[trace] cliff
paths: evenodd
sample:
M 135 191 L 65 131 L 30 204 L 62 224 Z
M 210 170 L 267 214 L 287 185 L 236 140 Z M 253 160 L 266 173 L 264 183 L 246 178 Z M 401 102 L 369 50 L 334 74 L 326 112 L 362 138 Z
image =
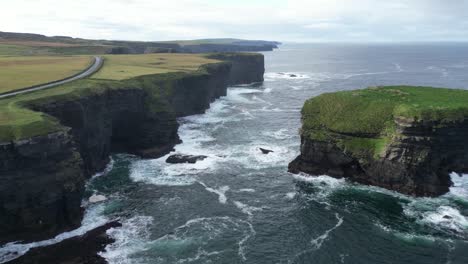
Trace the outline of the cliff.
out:
M 47 36 L 38 34 L 3 32 L 0 31 L 0 45 L 15 45 L 19 48 L 12 52 L 17 52 L 14 54 L 9 53 L 7 48 L 4 55 L 25 55 L 40 54 L 44 55 L 57 54 L 75 55 L 80 54 L 133 54 L 156 53 L 198 53 L 221 52 L 248 52 L 271 51 L 277 48 L 281 43 L 274 41 L 248 40 L 234 39 L 208 39 L 177 41 L 154 41 L 150 42 L 136 41 L 100 40 L 85 39 L 62 36 Z
M 231 54 L 223 57 L 223 62 L 204 65 L 194 72 L 180 72 L 142 76 L 122 81 L 79 81 L 73 84 L 73 89 L 66 87 L 61 89 L 69 92 L 43 96 L 29 95 L 19 103 L 23 107 L 19 111 L 42 113 L 39 120 L 23 126 L 27 128 L 22 130 L 20 126 L 7 128 L 0 126 L 1 132 L 10 131 L 12 133 L 0 133 L 0 227 L 0 242 L 27 239 L 42 239 L 79 226 L 82 215 L 81 202 L 83 194 L 85 179 L 104 168 L 112 152 L 127 152 L 150 158 L 159 157 L 166 154 L 179 142 L 177 117 L 203 113 L 215 99 L 226 94 L 228 85 L 240 84 L 263 81 L 263 54 Z
M 468 103 L 468 91 L 423 87 L 380 87 L 356 91 L 341 92 L 322 95 L 307 101 L 302 111 L 303 119 L 303 127 L 301 133 L 301 154 L 289 166 L 289 171 L 294 173 L 303 172 L 314 175 L 327 175 L 339 178 L 345 177 L 360 183 L 378 186 L 406 194 L 418 196 L 435 196 L 447 193 L 452 183 L 449 174 L 453 172 L 463 173 L 468 171 Z

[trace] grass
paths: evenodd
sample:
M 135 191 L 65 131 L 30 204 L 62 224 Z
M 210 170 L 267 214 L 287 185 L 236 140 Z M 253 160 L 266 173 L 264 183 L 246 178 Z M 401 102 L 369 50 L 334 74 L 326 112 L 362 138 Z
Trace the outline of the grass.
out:
M 146 54 L 142 55 L 105 55 L 105 66 L 96 74 L 91 78 L 109 80 L 122 80 L 132 78 L 137 76 L 175 72 L 189 72 L 197 70 L 201 65 L 218 62 L 218 61 L 204 57 L 204 56 L 188 54 Z
M 360 90 L 348 91 L 324 94 L 311 99 L 306 102 L 302 111 L 303 117 L 303 134 L 315 140 L 328 141 L 334 141 L 343 149 L 357 155 L 371 154 L 375 156 L 381 154 L 396 132 L 395 118 L 400 117 L 418 121 L 437 121 L 441 124 L 461 120 L 468 116 L 468 91 L 464 90 L 426 87 L 393 86 L 387 87 L 377 87 Z
M 23 139 L 64 129 L 57 120 L 45 114 L 29 109 L 36 109 L 40 105 L 63 100 L 77 100 L 83 96 L 99 94 L 111 89 L 146 89 L 149 96 L 145 99 L 148 105 L 148 109 L 154 113 L 166 110 L 167 104 L 164 99 L 173 92 L 172 88 L 183 76 L 204 75 L 213 63 L 222 63 L 217 60 L 209 59 L 202 55 L 164 54 L 152 54 L 150 55 L 111 55 L 105 56 L 105 62 L 103 68 L 97 73 L 89 78 L 76 81 L 57 87 L 0 100 L 0 142 Z M 30 56 L 23 59 L 31 59 Z
M 0 93 L 8 92 L 27 87 L 62 79 L 71 76 L 80 72 L 87 68 L 92 62 L 92 57 L 86 56 L 51 57 L 53 56 L 28 57 L 24 56 L 22 57 L 0 57 Z

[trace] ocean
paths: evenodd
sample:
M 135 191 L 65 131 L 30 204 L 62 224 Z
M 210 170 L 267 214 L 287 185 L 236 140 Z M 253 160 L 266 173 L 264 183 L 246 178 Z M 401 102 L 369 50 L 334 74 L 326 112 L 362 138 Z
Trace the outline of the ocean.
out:
M 264 83 L 230 87 L 226 96 L 216 100 L 205 114 L 181 118 L 179 134 L 184 142 L 176 147 L 176 152 L 193 155 L 204 155 L 209 157 L 195 164 L 165 164 L 166 156 L 159 159 L 145 160 L 126 154 L 115 154 L 106 171 L 94 177 L 87 185 L 87 194 L 103 194 L 109 199 L 102 204 L 87 205 L 82 227 L 51 240 L 30 244 L 10 244 L 0 249 L 0 261 L 13 252 L 24 252 L 41 244 L 56 243 L 64 238 L 83 233 L 110 220 L 119 219 L 124 226 L 109 230 L 108 234 L 116 240 L 102 255 L 111 264 L 144 263 L 292 263 L 403 263 L 422 264 L 439 263 L 468 264 L 468 177 L 451 176 L 455 184 L 448 194 L 437 198 L 414 198 L 376 187 L 361 185 L 323 175 L 313 177 L 303 174 L 295 175 L 287 173 L 287 166 L 299 153 L 300 110 L 305 100 L 323 93 L 382 85 L 416 85 L 468 89 L 468 45 L 453 43 L 427 44 L 286 44 L 274 52 L 265 52 L 266 71 Z M 258 147 L 274 150 L 269 155 L 263 155 Z

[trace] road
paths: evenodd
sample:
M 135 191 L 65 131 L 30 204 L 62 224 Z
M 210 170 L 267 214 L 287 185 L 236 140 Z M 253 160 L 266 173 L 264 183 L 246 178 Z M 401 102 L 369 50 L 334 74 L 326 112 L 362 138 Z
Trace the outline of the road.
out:
M 81 73 L 65 79 L 41 85 L 38 85 L 33 87 L 6 93 L 0 95 L 0 99 L 9 97 L 17 95 L 31 92 L 50 88 L 61 85 L 80 79 L 87 77 L 93 74 L 99 70 L 102 67 L 103 63 L 103 58 L 98 56 L 95 56 L 93 65 L 91 65 L 88 69 Z

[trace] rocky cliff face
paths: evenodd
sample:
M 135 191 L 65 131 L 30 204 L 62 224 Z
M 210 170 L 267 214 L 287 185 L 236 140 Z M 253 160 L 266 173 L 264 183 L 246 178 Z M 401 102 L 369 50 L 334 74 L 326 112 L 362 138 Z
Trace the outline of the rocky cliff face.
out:
M 264 68 L 262 55 L 244 55 L 238 54 L 223 59 L 227 62 L 204 66 L 199 72 L 137 77 L 121 87 L 105 89 L 84 96 L 30 103 L 30 108 L 43 112 L 58 119 L 64 127 L 64 131 L 20 141 L 0 143 L 0 242 L 24 239 L 42 239 L 76 227 L 80 223 L 82 215 L 80 206 L 86 178 L 103 169 L 107 163 L 111 152 L 127 152 L 150 158 L 159 157 L 166 154 L 179 142 L 177 117 L 203 113 L 215 99 L 226 94 L 228 85 L 263 81 Z
M 83 169 L 83 161 L 68 130 L 15 142 L 0 143 L 0 243 L 13 240 L 34 239 L 52 235 L 65 229 L 76 227 L 80 224 L 82 211 L 80 207 L 85 181 Z
M 454 171 L 460 173 L 468 172 L 468 120 L 448 123 L 415 121 L 410 119 L 396 118 L 395 122 L 397 127 L 396 135 L 382 153 L 377 157 L 371 156 L 357 157 L 345 149 L 330 141 L 313 140 L 305 136 L 301 136 L 301 154 L 289 166 L 289 170 L 294 173 L 303 172 L 314 175 L 327 175 L 339 178 L 345 177 L 360 183 L 378 186 L 410 195 L 421 196 L 435 196 L 447 193 L 452 183 L 449 174 Z

